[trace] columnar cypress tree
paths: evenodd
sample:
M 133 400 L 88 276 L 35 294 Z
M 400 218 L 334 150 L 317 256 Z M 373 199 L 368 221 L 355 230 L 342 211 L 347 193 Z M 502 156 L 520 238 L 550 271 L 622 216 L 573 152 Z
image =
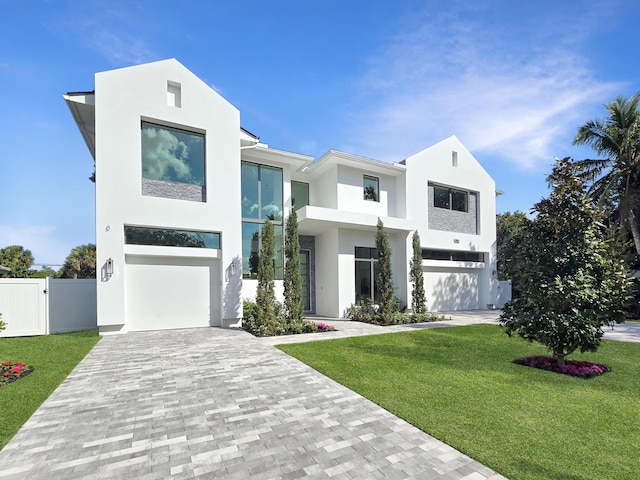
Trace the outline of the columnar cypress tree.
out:
M 260 251 L 258 267 L 258 284 L 256 296 L 256 301 L 258 309 L 259 319 L 265 326 L 268 332 L 272 331 L 276 323 L 275 306 L 274 276 L 275 276 L 273 259 L 274 255 L 274 229 L 272 223 L 267 219 L 262 229 L 262 243 Z
M 378 255 L 378 259 L 379 273 L 376 279 L 379 292 L 379 303 L 380 307 L 379 312 L 383 319 L 388 320 L 396 310 L 396 305 L 394 295 L 395 290 L 392 276 L 391 259 L 391 250 L 387 234 L 382 221 L 378 219 L 377 227 L 376 244 Z
M 302 281 L 300 273 L 300 263 L 299 259 L 300 247 L 299 243 L 297 215 L 293 210 L 288 217 L 286 223 L 285 246 L 285 254 L 286 262 L 284 276 L 284 306 L 288 321 L 301 321 L 303 317 L 302 296 Z
M 424 280 L 422 266 L 422 251 L 420 239 L 418 231 L 416 230 L 413 235 L 412 239 L 413 253 L 412 258 L 410 261 L 410 280 L 413 286 L 412 293 L 412 309 L 414 313 L 419 314 L 426 313 L 426 302 L 424 286 Z

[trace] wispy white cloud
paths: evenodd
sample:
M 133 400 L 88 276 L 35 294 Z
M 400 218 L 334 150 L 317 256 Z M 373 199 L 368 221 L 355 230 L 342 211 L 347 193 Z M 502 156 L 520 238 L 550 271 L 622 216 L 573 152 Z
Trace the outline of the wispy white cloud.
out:
M 48 225 L 39 226 L 29 225 L 14 225 L 0 224 L 0 249 L 12 245 L 19 245 L 31 251 L 35 259 L 35 264 L 57 265 L 62 263 L 71 250 L 75 245 L 67 244 L 60 240 L 60 235 L 56 231 L 56 227 Z
M 108 3 L 100 1 L 93 3 L 89 3 L 75 14 L 68 15 L 61 21 L 48 27 L 61 35 L 74 37 L 79 44 L 93 50 L 105 58 L 116 67 L 125 64 L 139 64 L 158 59 L 153 49 L 145 38 L 143 31 L 144 21 L 143 12 L 133 4 L 128 7 L 116 7 Z
M 538 18 L 523 18 L 512 12 L 513 24 L 493 23 L 498 12 L 475 7 L 440 12 L 426 11 L 407 20 L 401 34 L 391 40 L 370 63 L 358 86 L 362 94 L 356 101 L 361 105 L 369 104 L 352 120 L 356 126 L 353 142 L 355 149 L 384 160 L 397 160 L 451 135 L 456 134 L 470 150 L 507 160 L 525 170 L 547 165 L 554 156 L 562 156 L 567 150 L 578 125 L 590 118 L 594 102 L 599 105 L 618 92 L 622 85 L 595 80 L 583 55 L 584 44 L 593 25 L 594 12 L 582 19 L 574 15 L 570 22 L 560 14 L 547 17 L 537 11 Z

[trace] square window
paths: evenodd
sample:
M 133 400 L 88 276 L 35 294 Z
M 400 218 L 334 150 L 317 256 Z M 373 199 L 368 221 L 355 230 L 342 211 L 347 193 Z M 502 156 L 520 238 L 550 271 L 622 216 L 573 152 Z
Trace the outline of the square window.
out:
M 363 196 L 364 200 L 374 201 L 379 202 L 379 179 L 376 177 L 365 175 L 363 177 Z
M 141 141 L 142 149 L 142 176 L 147 179 L 183 183 L 201 186 L 205 186 L 205 135 L 153 124 L 142 121 Z

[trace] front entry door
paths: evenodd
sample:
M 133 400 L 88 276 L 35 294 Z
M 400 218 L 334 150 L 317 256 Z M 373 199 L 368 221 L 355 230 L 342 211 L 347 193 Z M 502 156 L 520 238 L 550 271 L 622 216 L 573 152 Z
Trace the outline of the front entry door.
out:
M 303 310 L 307 311 L 311 310 L 310 299 L 310 287 L 309 255 L 309 251 L 301 251 L 299 255 L 300 271 L 302 283 L 303 296 L 302 297 Z

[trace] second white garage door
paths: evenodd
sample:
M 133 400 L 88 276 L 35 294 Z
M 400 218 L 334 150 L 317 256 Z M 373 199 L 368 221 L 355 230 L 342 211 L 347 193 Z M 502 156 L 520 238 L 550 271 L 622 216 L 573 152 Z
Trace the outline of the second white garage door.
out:
M 479 274 L 475 271 L 453 269 L 443 269 L 439 271 L 424 271 L 425 290 L 427 298 L 427 308 L 431 311 L 448 311 L 480 309 L 479 294 Z
M 203 327 L 219 324 L 219 318 L 221 314 L 219 260 L 212 259 L 142 256 L 127 256 L 126 279 L 126 323 L 129 331 Z

